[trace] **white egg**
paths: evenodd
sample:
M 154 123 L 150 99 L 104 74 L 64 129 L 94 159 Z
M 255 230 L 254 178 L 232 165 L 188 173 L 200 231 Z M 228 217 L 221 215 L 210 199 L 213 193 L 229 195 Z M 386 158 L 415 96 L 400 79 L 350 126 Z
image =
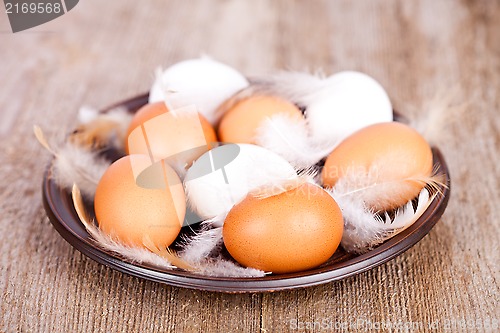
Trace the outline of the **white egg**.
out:
M 150 91 L 149 102 L 163 101 L 167 97 L 170 105 L 174 108 L 180 108 L 185 106 L 194 104 L 202 115 L 213 125 L 217 122 L 219 117 L 215 112 L 220 105 L 238 91 L 248 86 L 248 81 L 244 76 L 234 69 L 229 66 L 206 57 L 182 61 L 173 65 L 165 70 L 162 74 L 157 77 Z
M 295 169 L 283 158 L 262 147 L 250 144 L 225 144 L 207 152 L 198 159 L 187 172 L 184 182 L 188 204 L 201 218 L 206 219 L 212 218 L 228 212 L 234 205 L 244 199 L 250 191 L 265 185 L 275 184 L 278 180 L 293 180 L 298 178 Z
M 346 137 L 359 129 L 375 123 L 389 122 L 393 120 L 393 109 L 389 98 L 383 87 L 374 79 L 363 73 L 351 71 L 345 71 L 333 75 L 327 78 L 328 85 L 313 95 L 307 106 L 306 115 L 311 136 L 318 142 L 334 142 Z

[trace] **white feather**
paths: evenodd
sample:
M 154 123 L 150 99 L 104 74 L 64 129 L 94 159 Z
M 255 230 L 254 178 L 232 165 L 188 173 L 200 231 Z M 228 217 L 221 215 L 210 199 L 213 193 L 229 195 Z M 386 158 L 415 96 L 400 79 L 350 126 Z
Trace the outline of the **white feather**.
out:
M 96 119 L 98 118 L 105 119 L 109 121 L 114 122 L 116 125 L 117 130 L 124 134 L 126 133 L 134 115 L 125 108 L 121 107 L 117 107 L 109 110 L 106 112 L 98 114 L 100 115 Z
M 222 257 L 221 253 L 223 241 L 222 236 L 222 225 L 227 213 L 224 213 L 212 219 L 206 220 L 202 222 L 202 229 L 193 236 L 185 238 L 182 246 L 182 250 L 178 253 L 181 259 L 196 267 L 198 273 L 208 276 L 223 277 L 260 277 L 266 275 L 263 271 L 249 267 L 247 268 L 241 266 L 235 262 Z
M 319 186 L 316 182 L 315 178 L 317 177 L 318 169 L 311 167 L 310 168 L 304 169 L 298 172 L 298 176 L 293 178 L 285 179 L 274 179 L 270 182 L 264 185 L 251 190 L 248 194 L 258 199 L 263 199 L 278 195 L 294 189 L 304 184 L 309 183 L 314 184 Z
M 281 97 L 290 101 L 300 106 L 307 106 L 313 95 L 329 84 L 323 75 L 319 73 L 315 75 L 309 73 L 303 72 L 284 71 L 273 75 L 262 77 L 257 77 L 251 78 L 251 86 L 255 94 L 273 95 Z
M 421 214 L 425 211 L 430 203 L 434 199 L 437 194 L 437 192 L 431 196 L 428 190 L 424 188 L 420 193 L 418 197 L 417 207 L 414 211 L 412 202 L 410 201 L 403 207 L 397 210 L 396 210 L 394 218 L 392 220 L 386 211 L 385 216 L 385 220 L 384 220 L 386 224 L 390 223 L 392 228 L 402 231 L 411 225 L 409 222 L 413 219 L 412 223 L 416 221 Z
M 88 151 L 75 146 L 70 143 L 65 143 L 61 148 L 57 150 L 53 163 L 51 176 L 60 187 L 68 189 L 75 183 L 86 197 L 93 199 L 99 181 L 111 163 L 103 158 L 99 157 L 95 152 Z
M 126 245 L 111 237 L 105 233 L 91 221 L 83 203 L 80 190 L 77 185 L 73 185 L 72 190 L 72 197 L 75 210 L 80 220 L 97 245 L 101 248 L 119 255 L 133 263 L 147 263 L 166 268 L 175 268 L 168 260 L 144 248 L 135 247 Z
M 229 211 L 225 212 L 224 212 L 212 218 L 206 220 L 202 222 L 202 225 L 214 228 L 218 228 L 223 226 L 224 220 L 226 219 L 228 212 Z
M 183 242 L 182 249 L 179 253 L 180 257 L 190 263 L 197 264 L 204 260 L 220 246 L 222 242 L 222 227 L 211 228 L 208 224 L 203 226 L 201 230 L 196 232 L 195 235 L 184 239 Z
M 260 277 L 266 274 L 262 271 L 251 268 L 246 268 L 242 267 L 233 261 L 223 258 L 220 253 L 221 246 L 213 258 L 208 256 L 215 246 L 221 244 L 222 228 L 208 229 L 210 221 L 205 221 L 204 230 L 204 234 L 193 237 L 193 246 L 200 245 L 200 248 L 191 248 L 181 256 L 173 253 L 166 249 L 157 248 L 150 240 L 146 239 L 143 242 L 148 249 L 138 247 L 128 246 L 118 241 L 98 228 L 89 218 L 84 206 L 78 187 L 73 185 L 72 197 L 75 209 L 81 221 L 97 246 L 105 250 L 115 253 L 131 263 L 141 263 L 149 264 L 167 269 L 178 268 L 184 269 L 201 275 L 217 277 Z M 207 252 L 202 252 L 204 247 Z
M 399 208 L 395 212 L 395 216 L 392 220 L 386 212 L 383 219 L 369 210 L 365 205 L 361 197 L 354 195 L 346 195 L 334 188 L 327 190 L 336 201 L 341 209 L 344 220 L 344 231 L 341 244 L 344 249 L 349 252 L 360 253 L 364 253 L 368 251 L 411 226 L 422 214 L 428 207 L 437 194 L 430 196 L 428 190 L 424 188 L 420 193 L 418 197 L 418 204 L 415 211 L 411 201 Z
M 233 261 L 225 259 L 220 256 L 215 257 L 208 257 L 208 253 L 204 255 L 202 248 L 197 248 L 193 245 L 187 253 L 185 252 L 179 254 L 181 260 L 186 262 L 192 267 L 191 271 L 201 275 L 216 277 L 260 277 L 265 275 L 265 273 L 257 269 L 243 267 Z M 82 221 L 91 236 L 98 246 L 106 250 L 117 254 L 132 263 L 149 264 L 168 269 L 176 268 L 176 266 L 169 262 L 166 258 L 161 256 L 146 249 L 128 246 L 114 240 L 94 225 L 86 223 Z M 221 228 L 207 230 L 211 233 L 207 238 L 212 238 L 214 244 L 218 243 L 221 239 Z M 198 236 L 194 244 L 200 245 L 201 237 Z
M 81 106 L 78 112 L 78 122 L 81 124 L 87 124 L 91 122 L 97 118 L 100 112 L 96 109 L 88 106 Z
M 386 166 L 386 160 L 382 159 L 381 160 L 372 162 L 371 166 L 367 169 L 361 166 L 354 168 L 349 168 L 344 176 L 339 179 L 335 185 L 335 192 L 344 194 L 342 196 L 356 196 L 367 207 L 375 211 L 382 211 L 391 207 L 397 207 L 408 200 L 407 194 L 414 191 L 415 183 L 421 184 L 422 187 L 427 187 L 437 192 L 441 192 L 441 188 L 447 186 L 443 182 L 442 174 L 437 174 L 437 169 L 430 175 L 416 175 L 403 178 L 393 174 Z M 387 160 L 391 161 L 396 159 L 388 157 Z
M 267 274 L 263 271 L 248 267 L 243 267 L 233 261 L 225 259 L 221 257 L 217 257 L 206 261 L 201 265 L 199 267 L 200 273 L 207 276 L 220 277 L 237 277 L 241 278 L 262 277 Z
M 282 157 L 295 167 L 300 169 L 309 167 L 315 164 L 330 153 L 337 144 L 337 140 L 330 142 L 319 142 L 313 139 L 310 135 L 306 119 L 299 120 L 290 117 L 284 114 L 277 114 L 266 119 L 262 125 L 257 129 L 256 142 L 259 145 L 270 150 Z
M 42 146 L 48 150 L 55 157 L 52 164 L 50 176 L 60 188 L 71 189 L 75 183 L 87 198 L 92 199 L 94 198 L 96 188 L 100 179 L 111 163 L 103 158 L 99 156 L 98 152 L 91 151 L 75 145 L 68 141 L 62 144 L 57 148 L 51 147 L 40 128 L 35 125 L 34 130 L 35 135 Z
M 450 128 L 455 123 L 464 121 L 465 112 L 467 111 L 468 103 L 464 102 L 460 103 L 455 102 L 459 96 L 463 96 L 458 87 L 454 87 L 456 88 L 444 91 L 438 90 L 433 98 L 425 99 L 424 104 L 418 107 L 409 105 L 406 102 L 404 107 L 413 111 L 410 116 L 410 126 L 414 128 L 432 145 L 441 145 L 453 139 Z
M 75 131 L 70 135 L 68 140 L 78 146 L 89 149 L 96 149 L 113 147 L 120 151 L 124 151 L 127 131 L 133 116 L 127 109 L 120 107 L 110 109 L 105 112 L 100 112 L 94 109 L 87 107 L 82 107 L 79 111 L 79 123 Z
M 112 238 L 103 232 L 96 226 L 93 224 L 82 221 L 87 231 L 92 237 L 96 244 L 101 248 L 119 255 L 125 258 L 131 263 L 150 264 L 160 267 L 167 268 L 175 268 L 176 266 L 172 265 L 168 260 L 144 248 L 128 246 Z

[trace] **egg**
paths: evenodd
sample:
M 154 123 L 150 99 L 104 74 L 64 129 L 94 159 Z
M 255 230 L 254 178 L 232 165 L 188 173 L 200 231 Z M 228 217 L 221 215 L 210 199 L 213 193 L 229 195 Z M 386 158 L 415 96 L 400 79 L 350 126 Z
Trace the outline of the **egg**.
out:
M 252 189 L 281 180 L 294 180 L 298 177 L 294 168 L 283 158 L 259 146 L 248 144 L 226 144 L 209 151 L 196 160 L 188 170 L 184 182 L 185 189 L 189 205 L 202 219 L 212 218 L 229 211 L 233 206 L 244 198 Z
M 151 170 L 151 161 L 148 156 L 138 155 L 129 155 L 118 160 L 109 167 L 100 180 L 96 190 L 94 201 L 95 214 L 100 228 L 103 232 L 115 238 L 125 244 L 133 246 L 144 247 L 144 239 L 160 248 L 165 248 L 173 242 L 179 233 L 183 222 L 186 211 L 185 196 L 181 181 L 172 168 L 165 163 L 161 164 L 159 168 L 152 168 L 158 172 L 154 176 L 150 171 L 148 180 L 143 180 L 143 184 L 138 184 L 136 180 L 145 170 Z M 143 186 L 148 183 L 155 186 Z
M 229 66 L 206 57 L 197 59 L 193 59 L 182 61 L 171 66 L 164 71 L 155 81 L 150 91 L 149 102 L 165 101 L 167 91 L 175 92 L 169 96 L 169 102 L 174 108 L 183 107 L 188 105 L 195 104 L 201 114 L 214 126 L 220 118 L 216 112 L 219 106 L 237 92 L 242 89 L 248 86 L 248 82 L 246 78 L 236 70 Z
M 383 87 L 374 79 L 363 73 L 351 71 L 345 71 L 333 75 L 326 79 L 326 87 L 311 95 L 311 99 L 307 106 L 306 115 L 311 133 L 318 142 L 335 142 L 366 126 L 377 123 L 393 121 L 393 109 L 389 98 Z
M 326 160 L 322 173 L 323 186 L 330 187 L 336 185 L 340 180 L 344 179 L 353 186 L 355 195 L 362 196 L 367 206 L 375 211 L 383 211 L 400 207 L 417 196 L 425 184 L 425 179 L 432 175 L 433 165 L 433 158 L 431 148 L 424 138 L 415 130 L 404 124 L 396 122 L 390 122 L 368 126 L 356 132 L 341 142 L 331 153 Z
M 232 209 L 227 216 L 223 228 L 223 238 L 225 246 L 232 257 L 243 266 L 259 269 L 277 274 L 301 271 L 316 267 L 327 261 L 334 254 L 340 243 L 343 232 L 343 221 L 341 211 L 334 199 L 324 190 L 318 186 L 307 183 L 281 194 L 263 199 L 259 199 L 249 195 Z
M 262 125 L 265 120 L 276 114 L 282 114 L 298 121 L 303 118 L 301 111 L 293 104 L 284 99 L 274 96 L 256 95 L 242 100 L 237 103 L 225 113 L 219 125 L 218 131 L 219 137 L 222 142 L 242 143 L 255 143 L 255 137 L 257 133 L 257 129 Z
M 195 107 L 187 107 L 170 113 L 164 102 L 158 102 L 145 105 L 135 114 L 128 128 L 126 145 L 128 154 L 142 154 L 146 155 L 151 154 L 153 159 L 157 161 L 168 158 L 174 168 L 180 173 L 197 158 L 209 149 L 217 140 L 215 132 L 213 128 L 201 114 L 197 113 Z

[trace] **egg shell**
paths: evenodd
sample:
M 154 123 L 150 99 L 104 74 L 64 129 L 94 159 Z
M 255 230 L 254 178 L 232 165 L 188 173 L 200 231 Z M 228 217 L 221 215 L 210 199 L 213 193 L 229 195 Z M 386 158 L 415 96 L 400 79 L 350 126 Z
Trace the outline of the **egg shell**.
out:
M 198 215 L 204 219 L 212 218 L 229 211 L 233 206 L 244 198 L 253 189 L 283 179 L 294 179 L 298 177 L 294 168 L 283 158 L 259 146 L 248 144 L 229 144 L 212 149 L 200 157 L 187 172 L 184 183 L 187 198 L 190 206 Z
M 341 211 L 334 199 L 320 187 L 310 184 L 304 184 L 297 188 L 278 195 L 263 199 L 257 199 L 250 195 L 232 209 L 226 218 L 223 228 L 223 237 L 225 246 L 232 257 L 242 265 L 259 269 L 277 274 L 301 271 L 316 267 L 327 261 L 333 254 L 339 246 L 343 232 L 343 221 Z
M 393 109 L 389 98 L 385 90 L 376 80 L 365 74 L 353 71 L 345 71 L 333 75 L 326 79 L 327 83 L 326 87 L 312 95 L 311 101 L 307 104 L 306 116 L 312 136 L 318 141 L 331 142 L 342 139 L 360 129 L 372 124 L 393 121 Z
M 363 184 L 368 192 L 370 185 L 388 183 L 384 195 L 390 199 L 378 201 L 374 200 L 365 203 L 376 211 L 389 210 L 403 205 L 417 196 L 425 184 L 421 182 L 404 179 L 415 179 L 428 177 L 432 174 L 433 160 L 431 148 L 424 138 L 414 129 L 404 124 L 395 122 L 371 125 L 358 131 L 341 142 L 327 158 L 322 173 L 323 186 L 332 187 L 343 177 L 350 177 L 354 179 L 362 180 L 365 176 L 371 180 L 372 184 Z
M 149 102 L 165 101 L 165 89 L 176 92 L 168 96 L 169 102 L 174 108 L 195 104 L 201 114 L 213 125 L 217 124 L 219 117 L 216 112 L 217 108 L 226 100 L 240 90 L 248 86 L 248 82 L 246 78 L 236 70 L 229 66 L 206 57 L 197 59 L 193 59 L 182 61 L 171 66 L 164 71 L 161 76 L 156 79 L 150 91 Z
M 257 133 L 257 129 L 263 124 L 265 120 L 276 114 L 282 114 L 298 121 L 303 119 L 301 111 L 293 104 L 281 98 L 273 96 L 257 95 L 240 101 L 225 113 L 219 125 L 218 131 L 219 137 L 222 142 L 242 143 L 255 143 L 255 137 Z
M 160 248 L 165 248 L 173 242 L 179 233 L 183 222 L 186 210 L 185 196 L 181 181 L 174 171 L 166 164 L 162 165 L 163 172 L 155 182 L 163 184 L 163 188 L 152 189 L 136 185 L 136 175 L 151 166 L 151 161 L 148 156 L 138 155 L 129 155 L 118 160 L 109 167 L 102 177 L 97 187 L 94 202 L 95 213 L 100 229 L 107 234 L 116 238 L 124 244 L 143 247 L 143 240 L 148 238 L 154 244 Z
M 151 153 L 154 160 L 158 161 L 167 157 L 180 156 L 178 163 L 183 164 L 181 167 L 189 166 L 193 160 L 197 158 L 209 149 L 213 143 L 217 142 L 217 138 L 213 128 L 202 115 L 196 112 L 194 108 L 184 108 L 171 113 L 163 102 L 157 102 L 145 105 L 135 114 L 129 126 L 127 136 L 126 144 L 127 152 L 131 154 L 142 154 L 147 155 Z

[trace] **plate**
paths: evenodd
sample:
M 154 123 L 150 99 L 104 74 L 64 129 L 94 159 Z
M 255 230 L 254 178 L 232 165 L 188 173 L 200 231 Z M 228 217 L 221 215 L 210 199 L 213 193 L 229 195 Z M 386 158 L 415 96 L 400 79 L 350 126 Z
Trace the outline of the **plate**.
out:
M 339 248 L 333 256 L 324 264 L 314 269 L 295 273 L 272 275 L 256 278 L 227 278 L 209 277 L 174 269 L 166 269 L 144 264 L 131 263 L 123 260 L 117 255 L 96 247 L 87 231 L 80 221 L 74 209 L 70 191 L 58 187 L 50 177 L 50 169 L 45 173 L 42 186 L 44 207 L 50 220 L 55 228 L 65 240 L 82 253 L 92 259 L 100 263 L 124 273 L 140 278 L 174 286 L 202 290 L 232 293 L 257 292 L 266 292 L 307 287 L 343 279 L 371 269 L 392 259 L 409 249 L 424 237 L 439 220 L 446 208 L 450 194 L 450 181 L 448 168 L 442 154 L 437 147 L 432 147 L 434 162 L 439 165 L 439 172 L 444 175 L 448 188 L 442 188 L 443 195 L 435 198 L 430 205 L 415 223 L 405 230 L 367 253 L 360 255 L 349 254 Z M 106 108 L 102 112 L 118 107 L 123 107 L 131 112 L 135 112 L 148 101 L 148 94 L 144 94 Z

